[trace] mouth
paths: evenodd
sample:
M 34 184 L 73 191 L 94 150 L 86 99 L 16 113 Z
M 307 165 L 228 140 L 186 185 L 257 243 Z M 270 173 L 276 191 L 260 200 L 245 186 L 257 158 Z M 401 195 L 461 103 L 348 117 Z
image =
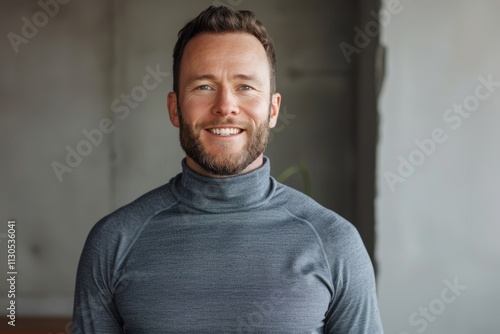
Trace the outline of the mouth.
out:
M 245 130 L 238 128 L 231 127 L 228 127 L 224 128 L 210 128 L 206 130 L 215 135 L 222 136 L 232 136 L 237 135 L 243 132 Z

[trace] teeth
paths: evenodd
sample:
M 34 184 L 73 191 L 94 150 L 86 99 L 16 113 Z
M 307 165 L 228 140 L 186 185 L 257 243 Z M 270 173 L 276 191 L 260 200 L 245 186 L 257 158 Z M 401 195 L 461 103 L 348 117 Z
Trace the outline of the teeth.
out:
M 236 128 L 213 128 L 208 130 L 213 133 L 218 135 L 225 136 L 234 135 L 239 133 L 243 130 Z

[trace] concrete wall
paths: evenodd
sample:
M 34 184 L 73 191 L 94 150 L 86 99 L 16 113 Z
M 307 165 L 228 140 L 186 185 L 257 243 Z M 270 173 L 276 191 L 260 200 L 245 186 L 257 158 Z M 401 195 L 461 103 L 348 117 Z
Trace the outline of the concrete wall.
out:
M 188 20 L 210 5 L 222 2 L 212 0 L 184 1 L 133 1 L 73 0 L 64 5 L 44 24 L 41 6 L 35 0 L 7 1 L 0 1 L 1 60 L 0 65 L 0 142 L 2 161 L 0 165 L 0 209 L 3 227 L 8 219 L 17 219 L 18 293 L 18 315 L 70 315 L 77 263 L 86 235 L 98 219 L 149 190 L 165 183 L 179 171 L 183 153 L 178 145 L 177 130 L 170 125 L 165 105 L 166 93 L 171 90 L 171 54 L 178 30 Z M 283 95 L 282 114 L 268 151 L 275 176 L 288 167 L 304 161 L 312 178 L 312 197 L 349 218 L 353 215 L 353 160 L 352 143 L 354 96 L 354 68 L 347 63 L 338 45 L 343 40 L 352 40 L 356 17 L 355 3 L 351 1 L 299 1 L 229 0 L 224 2 L 237 8 L 254 10 L 268 28 L 275 41 L 278 55 L 278 86 Z M 34 14 L 40 27 L 34 32 L 26 31 L 27 37 L 14 48 L 7 35 L 12 32 L 22 37 L 23 18 L 33 23 Z M 71 172 L 61 170 L 59 179 L 52 166 L 54 161 L 67 165 L 68 148 L 88 154 L 81 159 L 71 158 Z M 2 228 L 0 268 L 6 268 L 5 232 Z M 296 174 L 286 182 L 303 190 L 302 179 Z M 0 305 L 6 305 L 6 284 L 0 284 Z M 166 73 L 144 83 L 144 79 L 155 69 Z M 85 133 L 90 133 L 95 143 L 90 145 Z M 130 99 L 128 103 L 120 99 L 128 94 Z
M 65 5 L 44 27 L 27 34 L 27 42 L 19 45 L 17 54 L 6 36 L 10 31 L 22 36 L 23 16 L 32 20 L 33 15 L 41 10 L 36 1 L 3 1 L 0 5 L 0 22 L 2 59 L 0 63 L 0 91 L 1 109 L 0 116 L 1 174 L 0 208 L 3 234 L 7 219 L 17 219 L 17 295 L 18 315 L 25 313 L 68 313 L 71 307 L 76 265 L 83 242 L 91 224 L 111 208 L 109 140 L 105 140 L 70 174 L 65 174 L 63 182 L 59 182 L 50 164 L 55 160 L 64 162 L 66 144 L 74 148 L 84 137 L 80 131 L 94 128 L 108 112 L 110 91 L 110 35 L 106 33 L 110 16 L 105 5 L 102 10 L 94 10 L 102 7 L 100 0 L 75 1 Z M 0 264 L 2 271 L 6 269 L 6 244 L 2 238 Z M 6 284 L 2 283 L 0 292 L 1 304 L 6 306 Z
M 499 130 L 500 118 L 500 47 L 498 42 L 500 2 L 484 0 L 474 1 L 458 0 L 428 1 L 402 1 L 397 14 L 393 15 L 382 35 L 382 42 L 387 47 L 386 80 L 380 102 L 381 117 L 377 175 L 378 196 L 377 201 L 377 257 L 379 265 L 379 297 L 386 333 L 428 333 L 483 334 L 498 333 L 500 329 L 498 313 L 500 270 L 500 247 L 497 239 L 500 234 L 499 188 L 500 180 Z M 489 92 L 483 85 L 481 77 L 496 82 Z M 460 104 L 465 105 L 462 116 L 453 110 Z M 389 8 L 390 1 L 385 1 L 384 8 Z M 423 150 L 415 141 L 426 145 Z

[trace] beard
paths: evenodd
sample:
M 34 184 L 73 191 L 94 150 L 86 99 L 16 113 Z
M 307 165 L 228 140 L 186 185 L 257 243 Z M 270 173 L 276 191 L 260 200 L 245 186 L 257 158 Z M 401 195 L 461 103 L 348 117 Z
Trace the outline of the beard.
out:
M 181 146 L 187 155 L 192 159 L 202 168 L 210 174 L 224 177 L 238 175 L 264 152 L 268 143 L 270 129 L 269 126 L 269 117 L 266 121 L 259 124 L 255 129 L 251 127 L 251 123 L 238 123 L 232 119 L 219 119 L 214 121 L 204 122 L 192 126 L 184 122 L 181 110 L 178 110 L 180 125 L 179 133 Z M 214 127 L 222 124 L 239 125 L 244 128 L 247 136 L 247 140 L 240 152 L 236 154 L 231 153 L 231 147 L 229 143 L 221 143 L 219 149 L 214 153 L 210 153 L 201 141 L 201 132 L 208 127 Z

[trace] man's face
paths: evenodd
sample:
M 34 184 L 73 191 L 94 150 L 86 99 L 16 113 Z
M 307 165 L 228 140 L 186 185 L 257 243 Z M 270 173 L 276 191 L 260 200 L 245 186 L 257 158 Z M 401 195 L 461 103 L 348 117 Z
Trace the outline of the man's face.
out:
M 201 174 L 212 176 L 228 176 L 247 172 L 259 167 L 262 163 L 263 152 L 267 144 L 269 129 L 275 126 L 277 120 L 281 98 L 278 93 L 270 95 L 270 68 L 264 48 L 255 36 L 245 33 L 227 33 L 221 34 L 203 33 L 196 36 L 188 42 L 182 57 L 179 78 L 179 92 L 177 97 L 173 92 L 169 93 L 168 102 L 170 118 L 174 126 L 179 127 L 181 144 L 186 153 L 188 166 Z

